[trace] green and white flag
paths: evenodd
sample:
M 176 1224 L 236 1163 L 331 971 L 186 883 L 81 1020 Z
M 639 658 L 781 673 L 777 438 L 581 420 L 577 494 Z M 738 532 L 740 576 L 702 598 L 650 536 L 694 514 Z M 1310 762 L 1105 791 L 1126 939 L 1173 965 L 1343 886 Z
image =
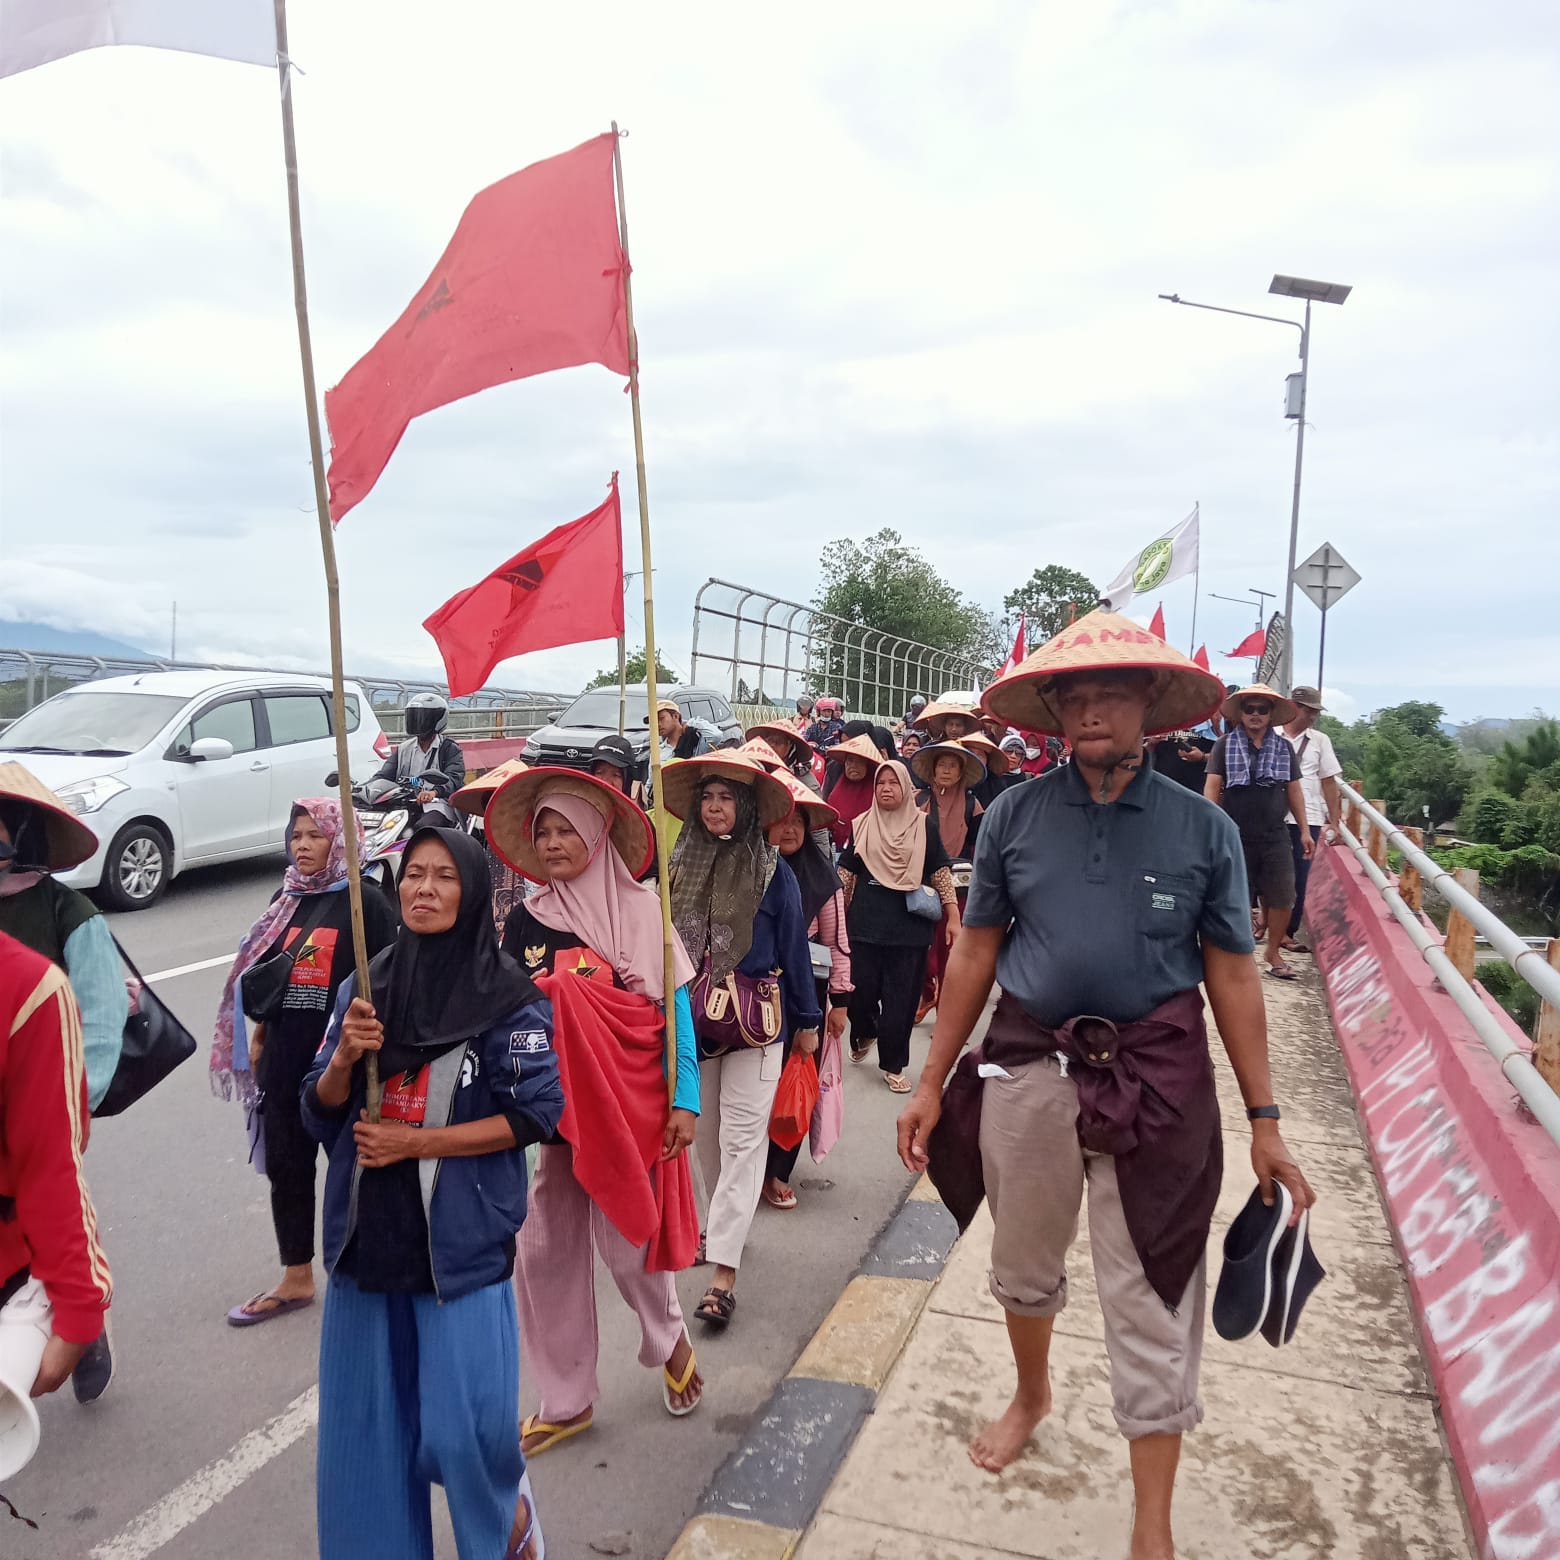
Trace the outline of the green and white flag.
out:
M 1195 506 L 1190 515 L 1179 524 L 1136 554 L 1121 570 L 1102 595 L 1100 605 L 1106 610 L 1119 613 L 1137 596 L 1153 592 L 1168 583 L 1196 571 L 1198 566 L 1199 532 L 1199 509 Z

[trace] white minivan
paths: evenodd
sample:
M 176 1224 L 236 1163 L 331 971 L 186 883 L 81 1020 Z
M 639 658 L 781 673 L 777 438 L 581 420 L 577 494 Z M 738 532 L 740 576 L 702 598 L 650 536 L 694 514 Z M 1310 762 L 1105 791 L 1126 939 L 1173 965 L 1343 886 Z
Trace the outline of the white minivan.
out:
M 171 879 L 189 867 L 279 852 L 294 800 L 326 793 L 325 775 L 337 768 L 329 682 L 305 675 L 191 670 L 147 673 L 81 683 L 25 713 L 0 734 L 0 760 L 15 760 L 31 771 L 98 835 L 99 849 L 88 861 L 59 879 L 78 890 L 101 889 L 101 898 L 115 910 L 143 909 L 157 901 Z M 346 684 L 347 724 L 354 776 L 370 773 L 391 749 L 360 687 Z

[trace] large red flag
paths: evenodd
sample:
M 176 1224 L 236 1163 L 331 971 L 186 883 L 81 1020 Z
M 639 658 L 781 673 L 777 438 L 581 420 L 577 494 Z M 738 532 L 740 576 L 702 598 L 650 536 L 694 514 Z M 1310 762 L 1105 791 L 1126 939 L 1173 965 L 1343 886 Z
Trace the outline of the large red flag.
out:
M 596 510 L 574 522 L 559 526 L 475 585 L 455 595 L 423 623 L 440 648 L 452 697 L 478 691 L 499 661 L 530 651 L 620 635 L 624 626 L 621 523 L 616 473 L 608 499 Z
M 1206 671 L 1211 671 L 1207 649 L 1205 644 L 1198 648 L 1192 659 L 1194 663 Z
M 1166 637 L 1164 616 L 1161 602 L 1156 608 L 1150 627 L 1150 632 L 1163 641 Z
M 1237 647 L 1226 653 L 1227 658 L 1260 657 L 1264 655 L 1266 648 L 1266 637 L 1264 631 L 1259 628 L 1246 637 Z
M 629 370 L 623 274 L 613 179 L 614 138 L 610 132 L 558 156 L 531 165 L 481 191 L 468 205 L 442 258 L 400 318 L 324 398 L 332 445 L 328 475 L 331 516 L 337 522 L 370 492 L 413 417 L 497 384 L 594 361 L 625 377 Z

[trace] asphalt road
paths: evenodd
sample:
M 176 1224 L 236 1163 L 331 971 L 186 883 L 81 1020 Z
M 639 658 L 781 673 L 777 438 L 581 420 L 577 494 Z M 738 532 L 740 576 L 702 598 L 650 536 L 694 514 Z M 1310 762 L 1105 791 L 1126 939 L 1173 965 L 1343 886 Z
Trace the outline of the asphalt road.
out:
M 92 1407 L 77 1406 L 68 1389 L 41 1404 L 42 1442 L 38 1456 L 3 1492 L 35 1530 L 0 1509 L 0 1557 L 9 1560 L 175 1560 L 293 1560 L 314 1553 L 314 1425 L 319 1306 L 243 1332 L 225 1325 L 226 1310 L 274 1282 L 278 1272 L 265 1182 L 248 1167 L 242 1112 L 208 1092 L 205 1046 L 226 967 L 219 965 L 159 981 L 158 989 L 203 1043 L 195 1058 L 129 1113 L 94 1125 L 86 1167 L 117 1289 L 113 1315 L 117 1371 L 107 1395 Z M 533 1473 L 551 1557 L 664 1556 L 706 1483 L 837 1297 L 905 1189 L 906 1177 L 892 1150 L 896 1102 L 871 1063 L 848 1070 L 844 1135 L 824 1167 L 812 1167 L 804 1152 L 796 1183 L 802 1206 L 791 1214 L 760 1207 L 739 1285 L 741 1306 L 725 1337 L 692 1329 L 708 1389 L 696 1414 L 674 1422 L 661 1407 L 657 1374 L 637 1366 L 637 1328 L 603 1270 L 598 1269 L 603 1394 L 592 1431 L 534 1461 Z M 279 861 L 188 874 L 153 911 L 112 918 L 116 933 L 147 975 L 226 956 L 279 881 Z M 684 1307 L 691 1313 L 708 1275 L 697 1269 L 679 1281 Z M 439 1556 L 456 1555 L 441 1513 Z M 522 1362 L 522 1412 L 536 1407 Z M 916 1035 L 915 1066 L 925 1052 L 925 1031 Z

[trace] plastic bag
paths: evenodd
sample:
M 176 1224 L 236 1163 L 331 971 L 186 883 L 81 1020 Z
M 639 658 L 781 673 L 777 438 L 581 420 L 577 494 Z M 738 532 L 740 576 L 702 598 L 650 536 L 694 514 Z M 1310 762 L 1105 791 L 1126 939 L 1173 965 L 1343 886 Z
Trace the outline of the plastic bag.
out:
M 785 1150 L 798 1147 L 808 1132 L 813 1112 L 819 1097 L 819 1080 L 814 1058 L 794 1049 L 779 1078 L 770 1124 L 769 1139 Z

